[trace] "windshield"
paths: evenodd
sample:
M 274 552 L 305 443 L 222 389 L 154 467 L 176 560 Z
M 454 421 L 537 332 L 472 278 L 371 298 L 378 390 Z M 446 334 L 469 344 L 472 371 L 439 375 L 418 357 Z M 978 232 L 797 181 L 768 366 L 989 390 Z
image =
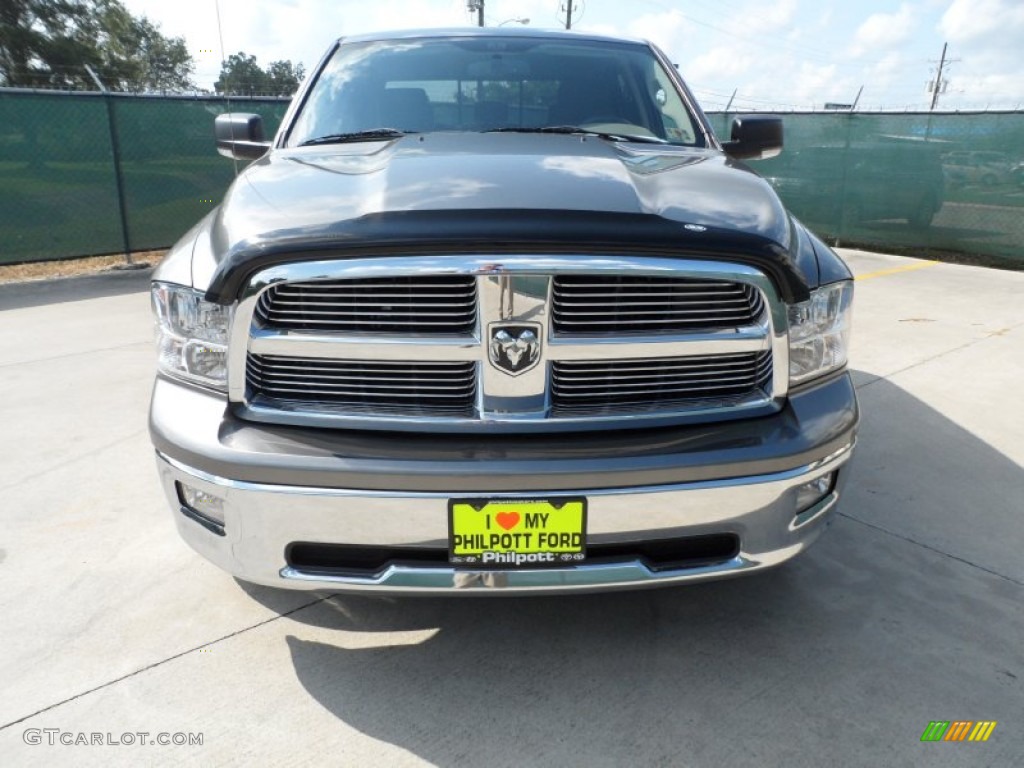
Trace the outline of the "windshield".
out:
M 406 132 L 524 130 L 570 126 L 607 134 L 654 138 L 680 145 L 704 145 L 688 109 L 653 51 L 646 45 L 582 40 L 504 37 L 391 40 L 341 45 L 321 72 L 288 138 L 290 147 L 324 137 L 390 129 Z

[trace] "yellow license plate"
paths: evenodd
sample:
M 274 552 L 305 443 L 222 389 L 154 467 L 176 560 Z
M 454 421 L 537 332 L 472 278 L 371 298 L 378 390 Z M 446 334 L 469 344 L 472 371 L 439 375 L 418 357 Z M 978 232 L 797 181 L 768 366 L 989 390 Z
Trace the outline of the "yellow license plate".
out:
M 458 499 L 449 501 L 450 559 L 451 563 L 507 567 L 568 565 L 582 562 L 585 558 L 586 500 L 581 497 L 554 500 Z

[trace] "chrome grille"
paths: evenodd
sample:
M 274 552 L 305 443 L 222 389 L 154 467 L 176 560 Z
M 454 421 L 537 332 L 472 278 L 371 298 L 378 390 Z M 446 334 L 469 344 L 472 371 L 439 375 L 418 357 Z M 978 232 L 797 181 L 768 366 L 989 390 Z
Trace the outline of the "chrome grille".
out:
M 476 390 L 476 365 L 471 362 L 425 362 L 346 360 L 260 355 L 250 355 L 247 362 L 247 380 L 253 398 L 357 412 L 459 417 L 472 415 Z
M 273 423 L 362 429 L 421 430 L 425 421 L 437 432 L 508 433 L 643 427 L 763 416 L 779 411 L 787 393 L 789 359 L 785 306 L 767 275 L 751 266 L 683 258 L 541 254 L 465 255 L 414 254 L 289 263 L 268 267 L 252 277 L 234 314 L 227 394 L 241 417 Z M 536 356 L 529 368 L 510 370 L 523 355 Z
M 325 332 L 370 334 L 469 335 L 476 328 L 476 281 L 471 275 L 438 276 L 402 276 L 344 280 L 324 280 L 274 285 L 261 296 L 256 308 L 256 316 L 264 327 Z
M 601 414 L 626 410 L 633 412 L 710 405 L 724 406 L 749 396 L 761 394 L 770 382 L 773 370 L 771 351 L 754 353 L 638 359 L 618 362 L 596 361 L 559 361 L 552 364 L 551 384 L 553 415 Z
M 630 334 L 674 333 L 747 326 L 757 323 L 765 308 L 760 292 L 752 286 L 736 282 L 685 278 L 623 275 L 556 275 L 552 288 L 552 310 L 553 330 L 559 335 Z

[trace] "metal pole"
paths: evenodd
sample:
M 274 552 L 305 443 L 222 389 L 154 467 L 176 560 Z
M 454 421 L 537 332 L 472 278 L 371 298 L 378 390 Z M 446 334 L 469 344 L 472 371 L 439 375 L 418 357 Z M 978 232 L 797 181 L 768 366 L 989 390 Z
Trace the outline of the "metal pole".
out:
M 737 95 L 738 89 L 737 87 L 733 92 L 725 108 L 724 113 L 728 114 L 735 97 Z
M 222 73 L 224 72 L 224 67 L 226 60 L 220 12 L 219 11 L 219 4 L 218 0 L 214 0 L 217 22 L 219 40 L 221 57 Z M 227 88 L 225 93 L 226 99 L 226 107 L 229 114 L 231 111 L 231 88 Z M 237 157 L 232 157 L 234 172 L 236 179 L 239 173 L 239 162 Z M 235 140 L 234 129 L 234 125 L 232 122 L 232 140 Z
M 948 42 L 945 42 L 943 48 L 937 75 L 933 88 L 933 94 L 930 107 L 930 111 L 934 111 L 936 106 L 942 82 L 942 76 L 946 58 Z
M 89 65 L 84 65 L 86 70 L 103 94 L 108 120 L 108 125 L 112 150 L 117 195 L 125 258 L 128 265 L 135 265 L 132 259 L 124 190 L 123 174 L 121 166 L 119 136 L 114 109 L 109 92 L 102 82 Z
M 572 23 L 573 4 L 573 0 L 566 0 L 566 28 L 567 30 L 571 29 Z
M 477 7 L 478 17 L 478 27 L 485 27 L 484 14 L 484 0 L 480 0 Z
M 722 127 L 723 135 L 730 135 L 729 122 L 729 117 L 730 109 L 738 92 L 738 88 L 735 88 L 727 103 L 722 116 Z

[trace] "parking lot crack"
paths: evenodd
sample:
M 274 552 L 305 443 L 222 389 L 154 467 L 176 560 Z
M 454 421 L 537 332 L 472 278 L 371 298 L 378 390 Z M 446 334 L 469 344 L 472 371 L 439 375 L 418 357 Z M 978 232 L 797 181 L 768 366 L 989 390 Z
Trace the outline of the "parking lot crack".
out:
M 984 337 L 972 340 L 954 348 L 936 354 L 923 360 L 913 363 L 905 367 L 884 375 L 878 375 L 871 379 L 856 386 L 857 391 L 861 391 L 881 380 L 890 380 L 896 376 L 952 354 L 974 346 L 996 337 L 1002 337 L 1015 330 L 1024 327 L 1024 323 L 1019 323 L 999 330 L 987 333 Z
M 996 571 L 972 561 L 945 551 L 905 535 L 895 532 L 840 511 L 839 516 L 843 517 L 879 532 L 915 545 L 935 553 L 959 562 L 1016 585 L 1024 587 L 1024 582 Z
M 69 703 L 110 687 L 203 649 L 209 648 L 233 638 L 277 621 L 336 597 L 335 593 L 331 593 L 259 622 L 222 636 L 211 641 L 188 649 L 159 660 L 116 678 L 71 696 L 4 724 L 0 725 L 0 732 Z
M 87 350 L 78 352 L 70 352 L 65 354 L 48 357 L 34 358 L 0 363 L 0 368 L 30 365 L 36 363 L 53 361 L 105 352 L 116 351 L 145 345 L 150 346 L 154 342 L 148 341 L 138 341 L 114 346 Z
M 116 446 L 146 433 L 148 429 L 142 428 L 130 433 L 98 447 L 91 449 L 86 453 L 69 458 L 34 474 L 22 476 L 13 482 L 6 485 L 0 486 L 0 491 L 6 491 L 37 479 L 50 473 L 86 459 L 93 459 L 98 455 Z

